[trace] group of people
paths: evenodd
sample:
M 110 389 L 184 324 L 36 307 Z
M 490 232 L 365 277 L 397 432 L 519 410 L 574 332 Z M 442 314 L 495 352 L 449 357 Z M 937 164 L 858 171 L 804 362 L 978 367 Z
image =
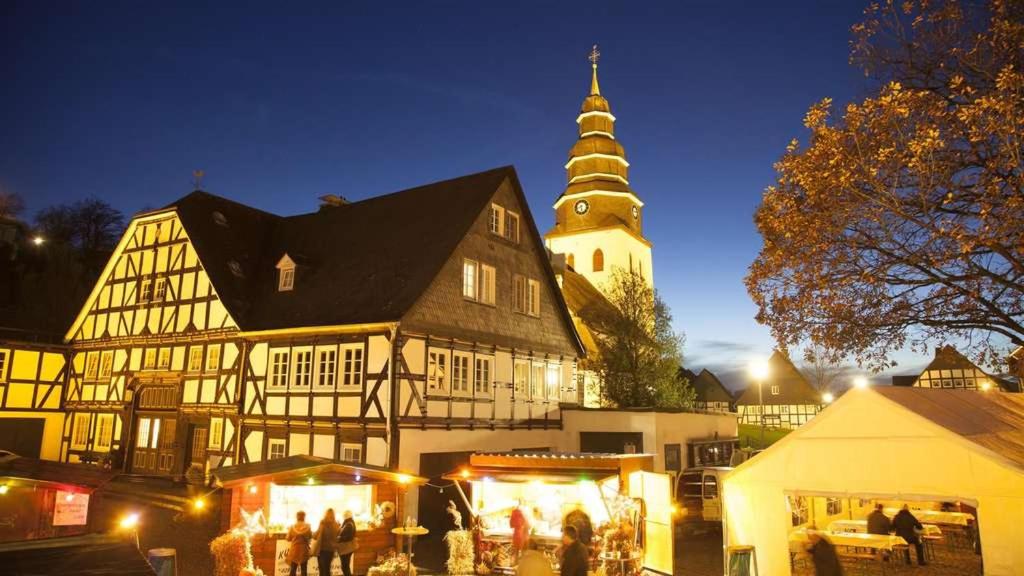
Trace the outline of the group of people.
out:
M 343 522 L 339 524 L 336 520 L 334 509 L 328 508 L 315 533 L 305 520 L 306 514 L 302 511 L 297 512 L 296 521 L 289 529 L 286 538 L 290 543 L 287 559 L 290 568 L 289 575 L 294 576 L 299 572 L 304 576 L 308 575 L 308 561 L 311 556 L 316 555 L 319 573 L 323 576 L 330 576 L 330 566 L 335 555 L 339 555 L 344 576 L 352 576 L 351 559 L 358 546 L 356 527 L 351 510 L 343 513 Z
M 869 534 L 885 535 L 894 534 L 902 538 L 910 545 L 914 546 L 919 565 L 926 565 L 921 535 L 924 526 L 912 515 L 907 504 L 890 520 L 884 513 L 883 504 L 877 503 L 874 510 L 867 516 L 867 530 Z M 826 538 L 816 532 L 809 532 L 809 544 L 808 548 L 817 576 L 842 576 L 842 567 L 834 545 Z M 902 550 L 907 564 L 911 564 L 909 547 Z
M 909 510 L 908 505 L 904 504 L 901 510 L 890 520 L 884 513 L 882 503 L 877 503 L 873 512 L 867 518 L 867 532 L 870 534 L 887 535 L 891 533 L 903 538 L 908 544 L 914 546 L 918 564 L 923 566 L 927 563 L 924 554 L 924 550 L 921 535 L 923 531 L 923 526 Z M 904 550 L 906 564 L 911 564 L 909 547 Z

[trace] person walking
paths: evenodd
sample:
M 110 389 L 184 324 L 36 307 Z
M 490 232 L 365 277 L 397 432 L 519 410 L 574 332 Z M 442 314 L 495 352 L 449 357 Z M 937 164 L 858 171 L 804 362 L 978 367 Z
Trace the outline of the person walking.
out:
M 869 534 L 882 535 L 887 535 L 891 533 L 892 527 L 890 519 L 883 513 L 883 503 L 877 503 L 873 512 L 868 515 L 867 520 L 867 531 Z
M 578 532 L 575 526 L 570 525 L 566 525 L 563 529 L 562 541 L 563 545 L 562 556 L 560 568 L 560 576 L 587 576 L 589 565 L 589 554 L 584 544 L 580 542 Z
M 843 571 L 835 547 L 826 537 L 816 531 L 808 530 L 808 545 L 807 549 L 811 556 L 815 571 L 815 576 L 843 576 Z
M 346 510 L 343 514 L 343 520 L 338 538 L 337 551 L 339 555 L 342 569 L 344 576 L 352 576 L 352 572 L 351 563 L 354 552 L 358 549 L 357 532 L 356 525 L 353 519 L 353 514 L 350 510 Z
M 295 576 L 299 570 L 302 576 L 308 576 L 308 562 L 310 555 L 310 542 L 312 538 L 311 526 L 305 520 L 305 511 L 299 511 L 296 515 L 296 522 L 289 528 L 286 539 L 290 544 L 286 559 L 289 565 L 289 576 Z
M 896 535 L 901 537 L 909 544 L 914 546 L 917 558 L 918 564 L 922 566 L 928 564 L 925 560 L 923 546 L 920 537 L 920 532 L 923 531 L 923 526 L 909 510 L 908 505 L 904 504 L 902 508 L 894 517 L 892 521 L 892 529 Z M 909 547 L 904 552 L 906 564 L 911 564 Z
M 332 508 L 328 508 L 325 513 L 314 536 L 318 543 L 319 549 L 317 556 L 318 569 L 320 574 L 326 576 L 330 574 L 330 567 L 336 550 L 337 542 L 340 531 L 340 526 L 336 520 L 335 513 Z

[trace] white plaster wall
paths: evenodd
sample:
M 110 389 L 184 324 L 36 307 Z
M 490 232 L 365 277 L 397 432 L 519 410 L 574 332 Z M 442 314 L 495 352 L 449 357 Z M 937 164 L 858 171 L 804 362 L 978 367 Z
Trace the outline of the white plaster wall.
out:
M 628 271 L 631 254 L 635 270 L 640 271 L 649 284 L 653 285 L 653 265 L 651 248 L 622 229 L 614 228 L 553 237 L 546 239 L 547 246 L 555 254 L 574 254 L 574 269 L 586 278 L 596 287 L 601 290 L 610 277 L 614 266 Z M 594 272 L 592 268 L 592 258 L 594 251 L 600 247 L 604 256 L 604 268 L 602 272 Z

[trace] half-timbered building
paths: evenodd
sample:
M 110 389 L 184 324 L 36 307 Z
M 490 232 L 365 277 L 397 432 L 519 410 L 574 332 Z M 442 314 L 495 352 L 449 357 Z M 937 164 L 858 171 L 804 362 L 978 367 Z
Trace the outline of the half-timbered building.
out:
M 768 361 L 768 377 L 762 382 L 753 382 L 737 397 L 736 406 L 740 424 L 760 425 L 763 421 L 766 427 L 775 428 L 794 429 L 804 424 L 819 412 L 824 405 L 821 395 L 785 354 L 776 350 Z
M 950 345 L 936 347 L 934 358 L 919 375 L 898 375 L 892 377 L 892 384 L 896 386 L 911 386 L 916 387 L 979 390 L 997 389 L 1008 392 L 1021 392 L 1019 382 L 1009 378 L 1003 378 L 987 373 Z
M 66 347 L 45 336 L 18 330 L 0 330 L 0 449 L 24 456 L 54 460 L 58 458 L 64 419 L 62 404 L 66 366 Z
M 508 448 L 550 445 L 550 433 L 561 426 L 560 405 L 580 401 L 574 373 L 581 346 L 513 168 L 503 168 L 351 203 L 329 196 L 317 212 L 286 217 L 270 214 L 199 190 L 164 208 L 135 216 L 68 335 L 73 352 L 69 373 L 61 458 L 71 462 L 110 457 L 131 472 L 178 476 L 204 473 L 221 466 L 306 454 L 337 460 L 418 470 L 420 453 L 458 445 L 468 450 L 493 448 L 496 436 Z

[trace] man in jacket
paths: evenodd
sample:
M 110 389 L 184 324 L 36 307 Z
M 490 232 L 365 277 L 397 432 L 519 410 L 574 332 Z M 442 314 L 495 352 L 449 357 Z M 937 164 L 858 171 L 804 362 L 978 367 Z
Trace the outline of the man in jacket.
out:
M 926 565 L 923 548 L 918 531 L 922 531 L 924 526 L 910 513 L 909 508 L 905 503 L 902 508 L 894 517 L 892 521 L 892 528 L 897 536 L 899 536 L 915 547 L 918 563 L 920 565 Z M 909 548 L 904 551 L 906 563 L 911 564 Z
M 560 570 L 560 576 L 587 576 L 589 565 L 589 557 L 587 549 L 579 540 L 579 536 L 577 530 L 574 526 L 568 525 L 564 527 L 562 539 L 563 549 Z
M 890 521 L 883 511 L 883 504 L 879 503 L 875 505 L 875 509 L 867 518 L 867 531 L 870 534 L 885 535 L 892 533 L 892 526 Z

